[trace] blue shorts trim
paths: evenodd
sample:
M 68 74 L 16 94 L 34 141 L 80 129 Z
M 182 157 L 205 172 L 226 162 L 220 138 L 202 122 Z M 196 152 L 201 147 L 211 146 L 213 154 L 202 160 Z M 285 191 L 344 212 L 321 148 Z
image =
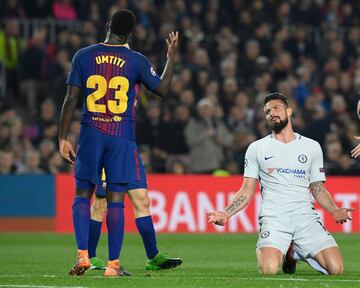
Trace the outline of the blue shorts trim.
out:
M 94 189 L 95 187 L 95 185 L 91 182 L 86 180 L 80 179 L 75 177 L 75 188 L 78 189 L 83 189 L 87 190 Z
M 146 176 L 144 167 L 141 160 L 141 158 L 138 154 L 138 159 L 139 163 L 138 170 L 139 180 L 128 183 L 116 183 L 114 187 L 114 183 L 110 183 L 105 180 L 104 182 L 101 178 L 101 177 L 98 178 L 97 187 L 96 192 L 95 190 L 96 195 L 102 196 L 106 196 L 106 189 L 113 192 L 126 192 L 130 190 L 139 189 L 146 189 L 148 188 Z

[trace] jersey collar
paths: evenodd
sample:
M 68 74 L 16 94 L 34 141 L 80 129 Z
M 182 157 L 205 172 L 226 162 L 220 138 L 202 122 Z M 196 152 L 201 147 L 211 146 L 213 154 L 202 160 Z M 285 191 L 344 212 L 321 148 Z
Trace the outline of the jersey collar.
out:
M 105 46 L 116 47 L 124 47 L 130 49 L 129 45 L 128 43 L 122 44 L 110 44 L 102 42 L 98 43 Z

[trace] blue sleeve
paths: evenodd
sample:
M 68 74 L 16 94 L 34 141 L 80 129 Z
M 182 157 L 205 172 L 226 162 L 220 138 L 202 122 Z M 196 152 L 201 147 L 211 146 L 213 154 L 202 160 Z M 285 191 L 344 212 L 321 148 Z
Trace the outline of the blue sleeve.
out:
M 150 63 L 150 62 L 145 56 L 141 55 L 139 58 L 138 75 L 138 82 L 140 82 L 146 86 L 146 88 L 152 91 L 156 89 L 160 84 L 161 80 Z
M 76 86 L 78 87 L 82 87 L 82 78 L 80 66 L 79 51 L 73 56 L 71 67 L 66 83 L 68 85 Z

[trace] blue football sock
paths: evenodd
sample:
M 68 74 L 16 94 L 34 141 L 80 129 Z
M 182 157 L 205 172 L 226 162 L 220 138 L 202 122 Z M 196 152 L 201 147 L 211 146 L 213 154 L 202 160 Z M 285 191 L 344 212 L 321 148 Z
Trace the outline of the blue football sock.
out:
M 136 225 L 139 232 L 142 238 L 143 242 L 146 252 L 148 258 L 151 259 L 155 257 L 158 253 L 159 252 L 157 248 L 155 229 L 154 228 L 152 219 L 151 215 L 148 216 L 136 218 Z
M 108 243 L 109 259 L 110 261 L 114 260 L 119 259 L 121 249 L 124 236 L 124 203 L 113 202 L 108 204 L 107 218 L 108 238 Z
M 75 233 L 77 245 L 78 249 L 84 250 L 88 250 L 88 240 L 90 216 L 90 199 L 82 197 L 75 197 L 72 208 L 73 214 L 73 222 Z
M 99 222 L 92 219 L 90 219 L 89 237 L 88 248 L 89 258 L 96 257 L 96 250 L 101 233 L 102 222 Z

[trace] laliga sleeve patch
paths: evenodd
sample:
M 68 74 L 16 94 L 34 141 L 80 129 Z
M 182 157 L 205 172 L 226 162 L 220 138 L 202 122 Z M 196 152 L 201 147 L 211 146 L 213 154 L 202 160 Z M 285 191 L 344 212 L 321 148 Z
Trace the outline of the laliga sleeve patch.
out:
M 260 234 L 261 238 L 267 238 L 269 236 L 270 232 L 269 231 L 265 231 Z
M 154 69 L 153 68 L 152 66 L 150 69 L 151 74 L 154 76 L 156 76 L 157 75 Z

